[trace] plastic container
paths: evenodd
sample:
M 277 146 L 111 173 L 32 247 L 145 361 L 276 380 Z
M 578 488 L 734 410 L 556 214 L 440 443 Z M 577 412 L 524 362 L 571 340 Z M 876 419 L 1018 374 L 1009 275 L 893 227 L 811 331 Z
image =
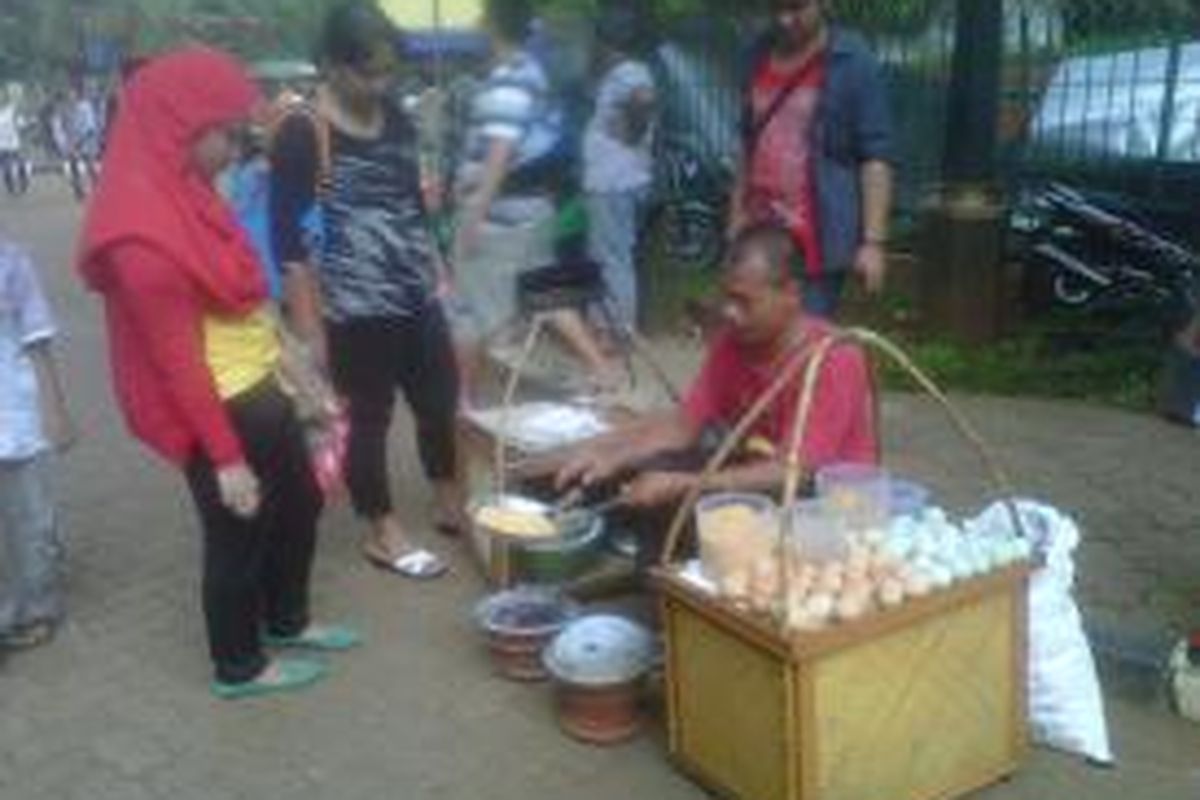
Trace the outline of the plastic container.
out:
M 827 503 L 831 512 L 839 517 L 847 532 L 853 532 L 885 528 L 890 518 L 891 495 L 890 490 L 890 475 L 885 469 L 871 465 L 846 463 L 827 466 L 817 471 L 815 481 L 816 495 Z
M 720 493 L 706 496 L 697 501 L 695 512 L 701 567 L 706 577 L 718 583 L 733 575 L 741 574 L 748 575 L 755 563 L 771 557 L 779 529 L 779 509 L 771 498 L 762 495 L 738 493 Z
M 843 560 L 847 555 L 848 547 L 841 525 L 841 518 L 832 511 L 824 499 L 819 498 L 796 502 L 789 510 L 789 540 L 798 559 L 807 563 L 823 564 L 827 562 Z
M 899 479 L 893 476 L 889 482 L 889 512 L 892 517 L 917 516 L 921 514 L 929 503 L 931 492 L 926 486 L 909 480 Z

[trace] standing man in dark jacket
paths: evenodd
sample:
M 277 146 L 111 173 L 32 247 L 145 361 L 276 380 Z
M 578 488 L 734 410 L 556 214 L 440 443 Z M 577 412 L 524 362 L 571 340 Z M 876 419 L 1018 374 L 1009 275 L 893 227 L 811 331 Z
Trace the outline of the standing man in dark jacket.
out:
M 805 258 L 804 299 L 808 312 L 829 318 L 836 312 L 847 273 L 857 272 L 870 292 L 881 290 L 886 274 L 885 246 L 892 199 L 892 126 L 880 67 L 860 36 L 830 24 L 823 0 L 772 0 L 773 23 L 770 31 L 753 49 L 743 91 L 743 159 L 732 197 L 731 228 L 735 231 L 752 222 L 773 221 L 788 227 Z

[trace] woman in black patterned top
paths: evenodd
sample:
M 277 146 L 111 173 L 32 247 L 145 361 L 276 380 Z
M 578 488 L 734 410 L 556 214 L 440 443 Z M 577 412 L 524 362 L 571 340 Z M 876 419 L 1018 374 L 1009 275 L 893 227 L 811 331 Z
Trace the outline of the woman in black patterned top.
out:
M 362 552 L 371 562 L 412 578 L 441 575 L 446 565 L 436 555 L 415 545 L 393 508 L 387 466 L 387 438 L 397 386 L 414 413 L 422 465 L 435 490 L 437 527 L 447 533 L 459 533 L 464 527 L 463 496 L 457 467 L 454 420 L 458 402 L 458 381 L 447 325 L 436 295 L 441 270 L 421 197 L 416 130 L 404 112 L 386 99 L 397 65 L 397 31 L 375 5 L 364 2 L 338 7 L 327 18 L 320 48 L 325 76 L 313 108 L 294 109 L 279 125 L 272 146 L 271 214 L 275 255 L 284 268 L 285 303 L 293 325 L 327 363 L 339 392 L 348 400 L 351 427 L 346 477 L 355 511 L 371 524 Z M 320 243 L 305 235 L 304 218 L 316 207 Z

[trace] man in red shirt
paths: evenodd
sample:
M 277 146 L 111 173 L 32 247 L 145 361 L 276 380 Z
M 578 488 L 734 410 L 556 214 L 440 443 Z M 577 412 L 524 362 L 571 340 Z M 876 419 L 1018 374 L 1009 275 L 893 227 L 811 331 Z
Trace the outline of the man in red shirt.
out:
M 783 370 L 837 330 L 806 312 L 793 267 L 799 256 L 791 232 L 778 224 L 766 223 L 748 227 L 734 241 L 722 280 L 724 325 L 711 340 L 704 364 L 680 407 L 644 418 L 575 447 L 556 474 L 557 488 L 608 483 L 628 477 L 621 489 L 624 505 L 634 508 L 658 508 L 676 502 L 701 481 L 699 451 L 706 429 L 733 427 Z M 800 445 L 801 462 L 809 472 L 834 462 L 875 463 L 878 459 L 874 396 L 866 356 L 855 343 L 834 344 L 819 374 L 809 420 Z M 702 482 L 703 491 L 774 491 L 782 485 L 785 473 L 785 450 L 792 438 L 795 410 L 804 372 L 801 368 L 754 426 L 735 461 Z

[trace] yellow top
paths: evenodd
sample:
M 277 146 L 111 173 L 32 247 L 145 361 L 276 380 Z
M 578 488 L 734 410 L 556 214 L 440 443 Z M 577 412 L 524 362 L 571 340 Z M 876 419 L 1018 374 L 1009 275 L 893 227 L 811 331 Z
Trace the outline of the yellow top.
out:
M 206 360 L 214 379 L 218 394 L 222 400 L 228 400 L 252 388 L 265 379 L 274 371 L 280 360 L 281 350 L 274 319 L 266 309 L 262 308 L 246 316 L 232 317 L 206 316 L 204 323 L 204 340 Z

